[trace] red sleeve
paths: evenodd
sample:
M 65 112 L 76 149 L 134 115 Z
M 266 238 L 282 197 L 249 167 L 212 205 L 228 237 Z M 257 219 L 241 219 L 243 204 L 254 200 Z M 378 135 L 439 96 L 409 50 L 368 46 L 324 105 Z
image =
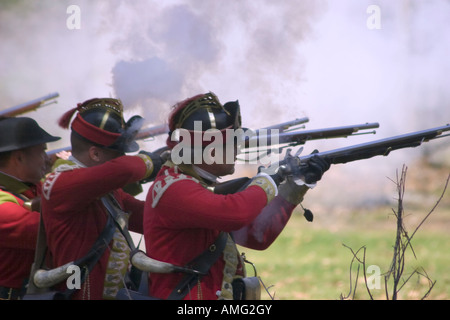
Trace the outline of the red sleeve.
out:
M 37 236 L 40 216 L 39 212 L 34 212 L 30 211 L 18 204 L 11 202 L 5 202 L 0 205 L 0 242 L 2 247 L 6 247 L 20 249 L 27 249 L 34 250 L 36 245 Z
M 138 181 L 144 177 L 146 173 L 146 166 L 144 162 L 140 157 L 132 156 L 123 156 L 100 165 L 86 168 L 79 168 L 69 171 L 65 171 L 61 173 L 55 172 L 50 175 L 45 182 L 43 188 L 43 196 L 48 200 L 52 202 L 52 208 L 60 212 L 72 211 L 76 207 L 80 212 L 83 208 L 80 206 L 88 206 L 102 196 L 114 190 L 119 189 L 130 183 Z M 59 179 L 59 175 L 64 175 L 64 179 Z
M 161 215 L 161 219 L 165 220 L 167 224 L 174 228 L 186 229 L 187 228 L 200 228 L 221 230 L 227 232 L 237 230 L 250 223 L 258 214 L 267 203 L 267 197 L 264 191 L 258 186 L 252 186 L 241 192 L 228 195 L 218 195 L 200 185 L 199 183 L 188 180 L 183 180 L 172 184 L 163 194 L 157 205 L 157 210 Z
M 121 197 L 124 210 L 130 214 L 128 228 L 131 231 L 138 233 L 143 234 L 143 214 L 145 202 L 135 198 L 129 194 L 121 190 Z
M 294 205 L 290 203 L 280 196 L 277 196 L 265 207 L 252 223 L 233 233 L 234 238 L 237 244 L 256 250 L 265 250 L 271 245 L 283 230 L 290 218 L 295 207 Z

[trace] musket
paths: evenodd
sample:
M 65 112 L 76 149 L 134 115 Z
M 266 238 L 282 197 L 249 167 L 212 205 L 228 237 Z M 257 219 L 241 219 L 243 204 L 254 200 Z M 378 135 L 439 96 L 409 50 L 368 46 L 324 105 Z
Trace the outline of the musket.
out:
M 142 140 L 155 137 L 156 136 L 161 135 L 165 133 L 168 133 L 169 130 L 167 125 L 166 124 L 162 124 L 160 125 L 153 126 L 145 129 L 141 129 L 136 135 L 135 140 Z M 50 149 L 47 153 L 48 156 L 53 156 L 60 152 L 65 151 L 71 151 L 71 147 L 69 146 L 68 146 L 60 148 L 51 150 Z
M 326 160 L 331 164 L 342 164 L 353 161 L 368 159 L 377 156 L 388 156 L 392 151 L 407 148 L 418 147 L 423 143 L 436 139 L 450 136 L 450 134 L 442 134 L 450 130 L 450 124 L 446 125 L 424 130 L 382 139 L 364 143 L 326 151 L 314 153 L 303 156 L 299 156 L 299 150 L 295 155 L 291 155 L 289 149 L 284 159 L 268 167 L 270 173 L 272 172 L 271 176 L 278 181 L 285 179 L 287 176 L 291 176 L 295 180 L 300 179 L 309 184 L 308 177 L 301 177 L 301 170 L 312 158 L 317 156 Z M 251 179 L 244 177 L 224 182 L 215 187 L 215 193 L 224 194 L 234 193 L 245 188 L 249 184 Z
M 377 128 L 379 127 L 379 123 L 376 122 L 370 123 L 351 125 L 336 127 L 319 129 L 295 131 L 279 132 L 276 130 L 258 130 L 257 134 L 246 136 L 244 141 L 240 145 L 242 154 L 248 154 L 254 152 L 258 152 L 257 160 L 275 150 L 273 146 L 280 146 L 277 153 L 281 153 L 281 149 L 305 144 L 307 141 L 323 139 L 340 138 L 346 138 L 350 136 L 369 134 L 376 134 L 375 130 L 361 132 L 359 131 Z M 250 161 L 246 159 L 240 159 L 238 160 Z
M 304 144 L 308 141 L 312 140 L 347 137 L 364 134 L 376 134 L 375 130 L 364 132 L 358 132 L 361 130 L 365 130 L 377 128 L 379 127 L 379 123 L 369 123 L 352 125 L 328 128 L 308 130 L 305 130 L 290 132 L 265 131 L 259 130 L 257 134 L 246 139 L 244 144 L 245 148 L 259 146 L 262 142 L 265 146 L 275 144 L 287 144 L 294 146 Z
M 140 130 L 136 135 L 135 140 L 143 140 L 156 137 L 156 136 L 169 133 L 169 128 L 167 124 L 158 124 L 160 125 L 153 126 L 146 128 Z M 298 118 L 293 120 L 270 126 L 261 129 L 271 130 L 276 129 L 281 131 L 279 132 L 287 132 L 296 129 L 298 129 L 297 125 L 304 124 L 310 120 L 306 117 L 302 118 Z M 70 151 L 71 147 L 68 146 L 48 151 L 47 154 L 48 156 L 52 156 L 62 151 Z M 166 146 L 158 149 L 158 153 L 162 153 L 162 152 L 167 150 Z M 257 133 L 260 130 L 256 130 Z
M 53 103 L 55 103 L 58 101 L 52 101 L 59 97 L 59 93 L 55 92 L 57 93 L 52 93 L 47 95 L 16 106 L 0 111 L 0 116 L 7 117 L 12 117 L 26 113 L 37 109 L 43 106 L 46 106 Z
M 307 163 L 314 156 L 318 156 L 327 160 L 332 164 L 341 164 L 353 161 L 371 158 L 375 156 L 387 156 L 392 151 L 405 148 L 419 147 L 424 142 L 428 142 L 435 139 L 450 136 L 450 133 L 442 135 L 445 132 L 450 131 L 450 124 L 400 135 L 355 145 L 317 153 L 303 156 L 300 157 L 300 163 Z M 279 165 L 283 165 L 282 161 Z
M 145 129 L 141 129 L 137 134 L 135 138 L 135 140 L 142 140 L 155 137 L 156 136 L 168 133 L 169 132 L 169 128 L 167 124 L 162 124 L 150 127 L 149 127 Z
M 50 150 L 46 152 L 48 156 L 56 156 L 56 154 L 64 151 L 69 152 L 71 151 L 71 147 L 67 146 L 65 147 L 59 148 Z
M 353 161 L 367 159 L 377 156 L 388 156 L 392 151 L 407 148 L 419 147 L 423 142 L 427 142 L 434 139 L 450 136 L 450 134 L 441 135 L 443 132 L 450 131 L 450 124 L 442 126 L 428 129 L 382 139 L 351 146 L 336 149 L 297 157 L 298 153 L 293 157 L 288 153 L 283 160 L 276 165 L 282 170 L 278 172 L 285 177 L 289 175 L 295 179 L 300 179 L 309 184 L 308 177 L 302 177 L 300 173 L 302 168 L 314 157 L 317 156 L 326 160 L 331 164 L 342 164 Z
M 169 133 L 169 128 L 167 124 L 161 124 L 155 126 L 149 127 L 145 129 L 141 129 L 137 134 L 135 138 L 137 140 L 141 140 L 154 137 L 160 135 Z M 297 125 L 303 124 L 309 121 L 309 118 L 306 117 L 302 118 L 298 118 L 293 120 L 270 126 L 261 129 L 271 130 L 274 129 L 280 130 L 278 131 L 283 132 L 291 131 L 295 129 L 298 129 Z
M 299 126 L 310 121 L 308 117 L 304 117 L 302 118 L 297 118 L 293 120 L 273 125 L 256 130 L 256 134 L 257 133 L 262 129 L 269 130 L 275 129 L 280 131 L 278 132 L 284 132 L 293 131 L 302 128 L 304 128 L 304 126 Z

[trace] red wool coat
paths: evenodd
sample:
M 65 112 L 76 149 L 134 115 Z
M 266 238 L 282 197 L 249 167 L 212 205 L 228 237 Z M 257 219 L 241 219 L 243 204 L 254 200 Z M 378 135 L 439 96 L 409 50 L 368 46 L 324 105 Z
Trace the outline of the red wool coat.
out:
M 280 197 L 275 197 L 267 206 L 267 197 L 263 189 L 257 186 L 252 186 L 241 192 L 228 195 L 221 195 L 215 194 L 198 182 L 193 180 L 191 176 L 184 174 L 173 168 L 163 167 L 159 173 L 147 196 L 144 215 L 144 233 L 147 255 L 155 259 L 183 266 L 201 253 L 213 243 L 221 231 L 230 232 L 236 232 L 235 240 L 241 245 L 256 249 L 264 249 L 272 243 L 286 224 L 295 206 Z M 207 275 L 202 278 L 199 286 L 194 287 L 184 299 L 203 299 L 212 300 L 217 299 L 217 291 L 221 290 L 225 260 L 222 256 L 212 267 Z M 175 274 L 151 274 L 149 278 L 149 291 L 151 296 L 166 299 L 184 275 Z
M 21 288 L 25 280 L 29 277 L 31 266 L 33 262 L 38 230 L 40 216 L 39 212 L 33 212 L 24 206 L 24 199 L 32 199 L 38 196 L 40 189 L 40 185 L 34 186 L 28 186 L 19 181 L 12 181 L 11 177 L 0 174 L 0 184 L 1 188 L 0 193 L 0 286 L 13 288 L 17 289 Z
M 87 253 L 102 231 L 107 221 L 107 212 L 99 199 L 106 194 L 113 191 L 116 199 L 124 211 L 130 214 L 129 223 L 129 230 L 143 234 L 142 222 L 144 203 L 119 189 L 130 183 L 138 181 L 145 177 L 146 171 L 146 165 L 140 157 L 134 156 L 123 156 L 97 166 L 52 173 L 46 180 L 43 187 L 42 208 L 43 219 L 46 230 L 48 246 L 52 254 L 54 267 L 59 266 L 82 257 Z M 104 254 L 89 275 L 89 278 L 75 294 L 73 299 L 87 299 L 98 300 L 103 298 L 103 286 L 109 254 L 107 249 Z M 66 289 L 65 282 L 60 289 Z

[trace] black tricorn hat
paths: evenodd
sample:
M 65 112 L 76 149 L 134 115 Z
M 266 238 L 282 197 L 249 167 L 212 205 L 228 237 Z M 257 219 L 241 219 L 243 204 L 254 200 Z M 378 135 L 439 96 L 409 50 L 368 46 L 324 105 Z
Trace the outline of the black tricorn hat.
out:
M 77 134 L 90 141 L 106 148 L 121 152 L 134 152 L 139 150 L 139 145 L 134 140 L 136 135 L 143 123 L 143 118 L 139 116 L 134 116 L 125 123 L 123 116 L 123 107 L 122 103 L 119 99 L 109 98 L 93 98 L 77 105 L 77 107 L 66 112 L 59 120 L 59 125 L 63 128 L 70 128 Z M 76 116 L 72 122 L 70 121 L 76 112 Z
M 226 140 L 227 129 L 240 129 L 247 130 L 241 127 L 241 119 L 240 106 L 238 101 L 234 101 L 228 102 L 222 105 L 214 93 L 210 92 L 205 94 L 200 94 L 184 100 L 175 105 L 169 117 L 169 137 L 166 142 L 169 148 L 173 148 L 180 141 L 176 139 L 172 139 L 172 134 L 178 129 L 183 129 L 188 131 L 192 136 L 199 133 L 203 133 L 211 129 L 219 130 Z M 211 143 L 209 138 L 202 141 L 202 147 Z M 195 137 L 191 137 L 191 141 L 195 143 Z
M 13 117 L 9 118 L 4 118 L 0 119 L 0 152 L 4 152 L 16 150 L 56 141 L 60 139 L 60 137 L 56 137 L 51 135 L 41 128 L 35 120 L 27 117 Z
M 216 95 L 210 92 L 203 95 L 199 95 L 184 107 L 180 112 L 177 127 L 189 130 L 195 130 L 195 121 L 201 121 L 203 130 L 214 129 L 222 130 L 227 129 L 238 129 L 241 125 L 241 120 L 240 109 L 238 101 L 232 102 L 228 102 L 222 106 Z

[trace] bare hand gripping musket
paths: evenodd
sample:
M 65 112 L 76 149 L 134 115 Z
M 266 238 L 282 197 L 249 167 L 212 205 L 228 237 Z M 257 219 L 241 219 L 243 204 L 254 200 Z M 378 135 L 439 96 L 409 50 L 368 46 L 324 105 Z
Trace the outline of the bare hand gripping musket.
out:
M 56 103 L 55 99 L 59 97 L 59 93 L 52 93 L 47 95 L 30 101 L 10 108 L 0 111 L 0 116 L 7 117 L 12 117 L 20 115 L 28 112 L 33 111 L 43 106 L 46 106 L 53 103 Z

